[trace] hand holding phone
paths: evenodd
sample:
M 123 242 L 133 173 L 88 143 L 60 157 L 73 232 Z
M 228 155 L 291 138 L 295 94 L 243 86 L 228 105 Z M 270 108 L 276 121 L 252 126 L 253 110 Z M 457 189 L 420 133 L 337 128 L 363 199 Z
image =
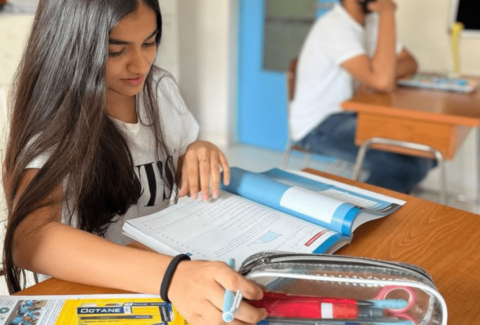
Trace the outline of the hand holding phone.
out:
M 396 7 L 396 5 L 394 1 L 390 0 L 359 0 L 359 4 L 361 7 L 363 12 L 366 14 L 373 12 L 377 12 L 380 13 L 388 10 L 395 11 Z
M 368 4 L 371 2 L 373 2 L 376 0 L 363 0 L 359 2 L 360 7 L 361 7 L 363 12 L 366 14 L 373 12 L 368 8 Z

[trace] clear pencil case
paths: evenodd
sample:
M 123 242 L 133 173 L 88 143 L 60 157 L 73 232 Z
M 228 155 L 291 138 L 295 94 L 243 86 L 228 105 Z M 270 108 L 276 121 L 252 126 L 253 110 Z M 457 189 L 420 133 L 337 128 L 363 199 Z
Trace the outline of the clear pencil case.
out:
M 243 262 L 239 272 L 265 289 L 264 300 L 248 302 L 256 307 L 266 308 L 269 315 L 262 325 L 296 324 L 301 325 L 364 325 L 368 324 L 377 325 L 389 324 L 404 325 L 447 325 L 447 307 L 445 301 L 437 289 L 430 275 L 421 268 L 410 264 L 336 255 L 324 255 L 266 252 L 253 255 Z

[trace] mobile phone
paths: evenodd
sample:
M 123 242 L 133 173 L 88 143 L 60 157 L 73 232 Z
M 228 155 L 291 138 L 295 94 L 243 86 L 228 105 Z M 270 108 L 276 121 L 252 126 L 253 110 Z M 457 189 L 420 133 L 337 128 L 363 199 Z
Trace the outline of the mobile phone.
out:
M 377 1 L 375 0 L 362 0 L 364 1 L 360 1 L 359 4 L 361 6 L 362 10 L 365 14 L 371 13 L 371 12 L 368 8 L 368 4 L 371 2 Z

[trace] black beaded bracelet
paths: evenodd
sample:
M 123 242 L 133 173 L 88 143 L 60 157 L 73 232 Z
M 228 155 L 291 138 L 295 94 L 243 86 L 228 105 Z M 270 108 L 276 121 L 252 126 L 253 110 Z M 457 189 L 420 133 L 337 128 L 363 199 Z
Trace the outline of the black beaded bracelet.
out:
M 187 255 L 183 254 L 179 254 L 172 259 L 167 268 L 163 277 L 160 289 L 160 296 L 163 301 L 170 303 L 170 301 L 168 297 L 168 290 L 174 273 L 179 263 L 185 260 L 191 260 L 191 258 Z

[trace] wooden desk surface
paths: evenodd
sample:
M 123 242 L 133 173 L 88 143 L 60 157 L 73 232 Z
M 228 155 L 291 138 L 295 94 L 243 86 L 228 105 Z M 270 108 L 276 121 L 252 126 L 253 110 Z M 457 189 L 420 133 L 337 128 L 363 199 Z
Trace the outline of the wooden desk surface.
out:
M 380 188 L 312 170 L 306 170 L 313 173 L 405 200 L 407 204 L 390 216 L 364 224 L 355 231 L 352 243 L 338 251 L 338 254 L 357 256 L 405 262 L 421 266 L 431 274 L 439 290 L 445 298 L 448 307 L 449 317 L 449 324 L 476 324 L 480 320 L 480 216 L 474 214 Z M 78 294 L 121 293 L 124 291 L 87 286 L 66 282 L 55 279 L 51 279 L 17 293 L 23 295 Z
M 403 87 L 399 87 L 389 94 L 376 92 L 371 90 L 362 91 L 356 94 L 349 100 L 342 104 L 342 109 L 347 110 L 361 112 L 378 113 L 378 108 L 387 108 L 381 112 L 387 115 L 402 117 L 411 117 L 416 119 L 443 122 L 449 124 L 460 125 L 473 127 L 480 126 L 480 89 L 470 93 L 465 93 L 445 92 Z
M 480 127 L 480 89 L 470 93 L 445 92 L 403 87 L 398 87 L 391 94 L 381 93 L 370 90 L 363 90 L 357 93 L 349 100 L 342 103 L 342 109 L 350 111 L 355 111 L 358 115 L 355 144 L 359 146 L 369 139 L 377 137 L 423 144 L 434 148 L 442 154 L 444 159 L 452 160 L 472 127 Z M 372 148 L 431 158 L 436 158 L 433 154 L 408 149 L 375 144 Z

